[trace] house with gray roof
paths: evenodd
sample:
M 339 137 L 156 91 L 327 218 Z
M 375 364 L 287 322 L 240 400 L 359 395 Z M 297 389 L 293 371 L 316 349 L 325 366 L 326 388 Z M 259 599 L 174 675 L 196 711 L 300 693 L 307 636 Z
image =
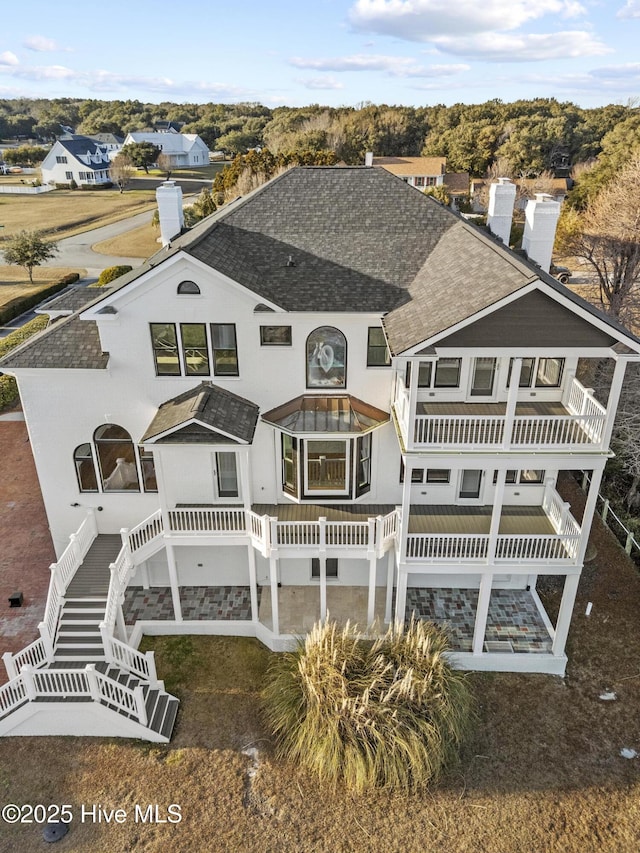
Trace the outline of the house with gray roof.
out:
M 108 142 L 103 143 L 91 137 L 73 134 L 58 138 L 41 164 L 42 180 L 43 184 L 70 184 L 73 180 L 78 186 L 87 185 L 102 185 L 110 183 L 109 169 L 110 165 L 109 152 L 114 150 L 112 143 Z
M 152 658 L 137 649 L 144 633 L 206 633 L 256 637 L 275 651 L 288 649 L 320 618 L 351 619 L 374 633 L 386 623 L 415 616 L 437 622 L 448 632 L 454 666 L 482 670 L 565 674 L 567 635 L 626 365 L 640 358 L 640 340 L 549 276 L 535 223 L 553 201 L 531 211 L 528 259 L 384 169 L 365 167 L 294 168 L 185 231 L 180 225 L 181 191 L 170 181 L 158 190 L 165 245 L 139 268 L 118 279 L 110 290 L 62 296 L 48 306 L 60 319 L 5 357 L 0 368 L 18 381 L 56 552 L 51 593 L 37 639 L 23 654 L 3 656 L 13 687 L 0 734 L 124 734 L 167 740 L 175 707 L 157 681 Z M 593 472 L 584 511 L 567 501 L 562 480 L 577 468 Z M 584 377 L 607 362 L 611 379 L 605 397 L 596 397 Z M 41 672 L 66 672 L 45 684 L 51 707 L 75 697 L 63 715 L 43 712 Z M 563 589 L 556 608 L 548 610 L 537 588 L 551 577 Z

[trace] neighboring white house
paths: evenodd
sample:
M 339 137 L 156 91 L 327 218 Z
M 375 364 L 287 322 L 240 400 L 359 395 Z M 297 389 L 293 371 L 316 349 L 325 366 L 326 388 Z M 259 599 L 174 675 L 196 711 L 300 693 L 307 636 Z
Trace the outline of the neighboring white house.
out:
M 128 133 L 124 141 L 124 146 L 132 143 L 149 142 L 161 149 L 162 153 L 171 158 L 170 164 L 173 168 L 186 167 L 201 167 L 209 164 L 209 149 L 200 137 L 196 134 L 188 134 L 178 133 L 173 128 L 167 131 L 155 132 L 138 132 Z
M 108 146 L 101 143 L 90 137 L 78 135 L 69 135 L 58 139 L 51 148 L 41 165 L 42 179 L 43 184 L 53 183 L 60 184 L 68 184 L 74 180 L 78 185 L 93 184 L 104 184 L 110 181 L 109 172 L 110 162 Z
M 567 635 L 626 363 L 640 358 L 640 340 L 492 237 L 382 169 L 359 167 L 293 168 L 180 236 L 87 305 L 48 303 L 52 313 L 73 312 L 5 357 L 0 368 L 17 378 L 57 558 L 39 639 L 21 654 L 3 656 L 11 680 L 0 694 L 0 734 L 125 734 L 166 741 L 173 721 L 146 706 L 153 688 L 169 710 L 176 707 L 157 685 L 152 658 L 135 651 L 143 634 L 196 633 L 256 636 L 275 651 L 288 648 L 319 618 L 351 619 L 372 629 L 413 613 L 449 627 L 454 665 L 474 669 L 564 674 Z M 558 475 L 578 469 L 593 472 L 583 514 L 558 493 Z M 587 361 L 614 364 L 608 399 L 599 402 L 577 377 Z M 564 591 L 557 616 L 547 613 L 536 589 L 539 577 L 560 578 Z

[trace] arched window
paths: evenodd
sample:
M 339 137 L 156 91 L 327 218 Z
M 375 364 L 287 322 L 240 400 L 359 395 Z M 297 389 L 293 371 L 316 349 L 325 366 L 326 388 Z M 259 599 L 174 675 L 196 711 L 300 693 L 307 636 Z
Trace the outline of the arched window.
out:
M 98 487 L 92 449 L 90 443 L 84 443 L 76 448 L 73 456 L 79 488 L 81 492 L 98 492 Z
M 306 348 L 306 376 L 308 388 L 346 388 L 346 361 L 347 349 L 345 336 L 336 328 L 328 326 L 322 326 L 311 332 L 307 339 Z
M 121 427 L 115 424 L 103 424 L 94 432 L 94 440 L 102 484 L 103 491 L 140 491 L 134 446 L 129 433 Z
M 177 292 L 178 295 L 183 295 L 187 294 L 192 295 L 199 295 L 201 292 L 199 286 L 194 282 L 190 280 L 184 280 L 178 285 Z

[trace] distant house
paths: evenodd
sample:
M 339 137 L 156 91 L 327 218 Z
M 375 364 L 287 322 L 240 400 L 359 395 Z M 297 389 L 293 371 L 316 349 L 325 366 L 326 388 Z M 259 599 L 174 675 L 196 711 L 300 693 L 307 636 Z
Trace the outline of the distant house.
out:
M 110 165 L 109 153 L 107 145 L 101 143 L 90 137 L 75 134 L 59 138 L 54 144 L 43 161 L 41 167 L 43 183 L 68 184 L 74 181 L 79 185 L 102 185 L 110 183 L 109 169 Z
M 124 138 L 111 133 L 100 133 L 92 135 L 89 137 L 101 145 L 106 147 L 112 158 L 122 147 L 124 142 Z
M 446 157 L 373 157 L 372 165 L 383 168 L 400 178 L 410 185 L 423 190 L 429 187 L 442 185 L 446 187 L 450 194 L 455 197 L 469 196 L 469 173 L 457 173 L 447 172 L 447 164 Z
M 209 164 L 209 149 L 197 134 L 181 134 L 172 129 L 162 132 L 155 132 L 147 131 L 128 133 L 124 141 L 124 146 L 134 143 L 149 142 L 161 149 L 162 153 L 170 157 L 170 164 L 173 168 L 186 167 L 201 167 Z

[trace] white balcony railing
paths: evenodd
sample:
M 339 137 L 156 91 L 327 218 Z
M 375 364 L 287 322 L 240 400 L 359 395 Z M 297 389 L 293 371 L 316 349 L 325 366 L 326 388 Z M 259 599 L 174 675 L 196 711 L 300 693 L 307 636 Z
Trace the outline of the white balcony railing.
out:
M 492 448 L 523 450 L 568 449 L 600 447 L 607 418 L 607 411 L 577 379 L 572 378 L 562 400 L 566 414 L 539 414 L 515 415 L 508 436 L 506 414 L 475 414 L 473 401 L 468 402 L 469 414 L 416 414 L 413 424 L 409 424 L 409 394 L 398 376 L 395 385 L 394 409 L 407 449 L 444 448 L 459 449 Z

